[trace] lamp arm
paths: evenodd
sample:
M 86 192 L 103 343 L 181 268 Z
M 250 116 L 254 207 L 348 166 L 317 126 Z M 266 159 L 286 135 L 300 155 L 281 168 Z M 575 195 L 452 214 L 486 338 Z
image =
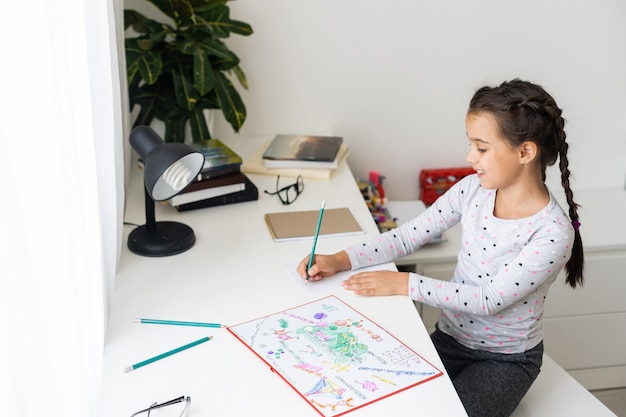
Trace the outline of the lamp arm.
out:
M 146 228 L 149 230 L 156 230 L 155 209 L 155 202 L 150 196 L 148 190 L 144 186 L 145 199 Z

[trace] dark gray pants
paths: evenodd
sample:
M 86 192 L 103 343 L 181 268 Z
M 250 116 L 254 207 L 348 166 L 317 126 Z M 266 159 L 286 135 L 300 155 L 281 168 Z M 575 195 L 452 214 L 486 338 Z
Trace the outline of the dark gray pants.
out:
M 458 343 L 455 339 L 437 329 L 430 336 L 437 350 L 469 417 L 506 417 L 511 415 L 538 375 L 541 367 L 543 354 L 543 342 L 531 349 L 523 353 L 513 354 L 502 354 L 470 349 Z

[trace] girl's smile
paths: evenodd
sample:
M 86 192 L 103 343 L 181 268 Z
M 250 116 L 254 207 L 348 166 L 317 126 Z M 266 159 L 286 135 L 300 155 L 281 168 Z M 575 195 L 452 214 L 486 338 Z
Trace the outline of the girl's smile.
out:
M 467 114 L 466 125 L 467 135 L 470 142 L 470 149 L 467 155 L 467 160 L 475 170 L 481 180 L 481 185 L 488 189 L 497 189 L 514 185 L 519 177 L 522 165 L 520 161 L 520 151 L 514 147 L 504 138 L 500 135 L 497 123 L 491 114 L 485 112 Z

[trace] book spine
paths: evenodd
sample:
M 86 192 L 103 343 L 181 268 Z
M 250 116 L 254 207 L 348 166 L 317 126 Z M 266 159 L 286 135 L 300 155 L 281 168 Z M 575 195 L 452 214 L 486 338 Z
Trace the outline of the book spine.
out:
M 258 200 L 258 188 L 248 179 L 246 179 L 245 190 L 207 199 L 201 200 L 186 204 L 175 206 L 176 210 L 180 212 L 203 208 L 216 207 L 216 206 L 233 204 L 242 202 Z
M 217 177 L 199 181 L 197 179 L 190 184 L 182 191 L 178 194 L 180 195 L 207 189 L 212 188 L 222 187 L 227 185 L 240 184 L 245 184 L 246 179 L 245 175 L 240 172 L 238 173 L 222 175 Z
M 238 192 L 245 190 L 245 183 L 241 183 L 231 184 L 222 186 L 203 189 L 188 193 L 182 193 L 175 196 L 168 200 L 171 205 L 175 206 L 192 203 L 198 201 Z
M 205 169 L 203 169 L 198 175 L 196 180 L 201 181 L 213 178 L 220 176 L 225 175 L 241 172 L 241 164 L 231 164 L 227 165 Z

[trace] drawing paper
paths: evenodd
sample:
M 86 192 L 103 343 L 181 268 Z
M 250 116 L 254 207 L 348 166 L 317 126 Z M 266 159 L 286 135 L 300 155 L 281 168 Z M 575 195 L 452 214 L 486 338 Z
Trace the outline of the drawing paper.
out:
M 310 281 L 308 282 L 299 276 L 296 270 L 299 262 L 290 262 L 283 264 L 285 268 L 293 279 L 293 280 L 304 292 L 321 296 L 329 295 L 343 288 L 341 282 L 353 275 L 361 272 L 383 270 L 390 269 L 384 264 L 361 268 L 356 271 L 341 271 L 331 276 L 318 281 Z
M 417 353 L 370 320 L 333 295 L 316 301 L 226 328 L 266 363 L 273 372 L 268 372 L 268 378 L 272 378 L 275 372 L 290 386 L 320 415 L 326 417 L 339 416 L 441 376 L 442 372 L 425 360 Z

